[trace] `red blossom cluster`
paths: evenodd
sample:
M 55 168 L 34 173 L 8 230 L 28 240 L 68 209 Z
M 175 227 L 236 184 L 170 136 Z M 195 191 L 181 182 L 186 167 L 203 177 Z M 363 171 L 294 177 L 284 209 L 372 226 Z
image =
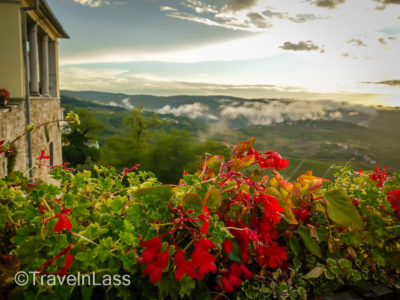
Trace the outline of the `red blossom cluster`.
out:
M 244 282 L 240 279 L 242 275 L 244 279 L 250 279 L 253 275 L 253 273 L 247 269 L 244 265 L 239 265 L 236 263 L 234 263 L 230 265 L 229 270 L 225 274 L 221 281 L 222 285 L 222 287 L 226 292 L 230 293 L 234 291 L 235 287 L 239 287 Z M 218 291 L 221 287 L 221 285 L 217 286 Z
M 218 189 L 224 199 L 218 208 L 211 210 L 207 205 L 207 200 L 204 200 L 202 214 L 195 216 L 189 216 L 194 213 L 193 209 L 186 210 L 181 206 L 173 208 L 166 204 L 173 215 L 171 219 L 172 228 L 160 235 L 139 244 L 146 248 L 140 257 L 139 262 L 146 266 L 143 272 L 144 276 L 149 276 L 150 282 L 155 283 L 161 280 L 163 270 L 169 266 L 169 259 L 173 260 L 176 269 L 174 278 L 179 281 L 185 274 L 192 278 L 202 280 L 208 273 L 216 273 L 217 289 L 230 293 L 242 284 L 243 280 L 251 278 L 254 274 L 245 266 L 250 263 L 253 269 L 285 267 L 287 259 L 286 248 L 278 245 L 277 241 L 278 235 L 276 229 L 284 211 L 275 197 L 268 194 L 264 185 L 245 176 L 236 170 L 256 164 L 263 168 L 279 169 L 288 167 L 288 162 L 276 152 L 271 151 L 264 153 L 260 153 L 249 146 L 252 140 L 238 145 L 234 150 L 232 160 L 226 163 L 221 162 L 219 175 L 210 176 L 210 168 L 206 161 L 202 166 L 201 172 L 196 173 L 206 182 L 212 182 L 212 189 Z M 217 248 L 213 241 L 207 238 L 210 224 L 210 213 L 215 213 L 233 237 L 225 240 L 222 244 L 223 251 L 217 255 L 213 253 Z M 188 240 L 185 249 L 181 249 L 175 244 L 174 235 L 178 230 L 188 231 L 192 241 Z M 235 246 L 240 255 L 240 263 L 233 262 L 229 258 Z M 163 253 L 161 239 L 167 236 L 171 236 L 168 245 Z M 176 252 L 174 259 L 168 255 L 171 246 L 175 247 Z M 301 211 L 301 218 L 304 222 L 307 214 Z M 215 163 L 216 159 L 210 159 Z
M 256 157 L 256 161 L 261 168 L 266 169 L 266 168 L 273 169 L 275 168 L 277 170 L 287 168 L 289 164 L 289 161 L 281 157 L 280 153 L 272 151 L 269 151 L 261 154 L 252 148 L 248 151 L 254 153 Z
M 139 263 L 146 266 L 143 272 L 143 276 L 148 276 L 151 283 L 156 283 L 162 279 L 162 270 L 166 268 L 170 258 L 169 249 L 173 243 L 176 253 L 174 263 L 177 268 L 175 274 L 176 280 L 180 280 L 185 273 L 192 278 L 202 280 L 207 273 L 211 272 L 215 273 L 217 271 L 215 263 L 216 258 L 208 252 L 216 247 L 210 240 L 205 239 L 203 235 L 208 233 L 209 219 L 209 210 L 205 205 L 201 215 L 195 216 L 187 216 L 194 213 L 193 208 L 183 212 L 183 207 L 173 208 L 167 205 L 170 210 L 176 217 L 172 223 L 174 224 L 173 228 L 160 236 L 157 236 L 149 240 L 140 242 L 140 245 L 146 248 L 140 257 Z M 174 237 L 174 233 L 183 227 L 190 232 L 194 241 L 194 250 L 190 261 L 185 258 L 185 251 L 181 250 L 175 243 Z M 162 245 L 161 238 L 168 235 L 170 236 L 170 243 L 165 251 L 161 252 Z M 200 231 L 193 227 L 188 226 L 194 222 L 203 222 Z
M 388 177 L 387 171 L 388 167 L 389 166 L 385 165 L 385 168 L 381 170 L 379 170 L 378 166 L 375 166 L 375 170 L 369 175 L 369 178 L 374 181 L 378 181 L 377 186 L 381 188 L 383 185 L 383 181 L 387 179 Z
M 392 209 L 396 211 L 398 219 L 399 219 L 400 222 L 400 190 L 389 190 L 387 194 L 388 201 L 390 202 Z
M 65 229 L 69 232 L 72 228 L 72 224 L 67 216 L 70 215 L 72 211 L 72 209 L 64 208 L 60 207 L 60 213 L 57 213 L 52 217 L 45 219 L 42 220 L 43 224 L 45 224 L 49 221 L 58 218 L 58 220 L 53 229 L 54 229 L 55 232 L 60 233 Z M 42 205 L 40 209 L 41 214 L 44 215 L 45 211 L 46 211 L 44 206 Z M 59 206 L 59 202 L 57 198 L 56 197 L 55 201 Z

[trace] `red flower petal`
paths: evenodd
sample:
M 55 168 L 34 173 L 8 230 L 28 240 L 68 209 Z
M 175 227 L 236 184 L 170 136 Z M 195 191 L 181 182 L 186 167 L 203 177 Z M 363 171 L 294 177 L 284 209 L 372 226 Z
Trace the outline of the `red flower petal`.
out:
M 232 240 L 225 240 L 223 243 L 223 247 L 225 252 L 229 254 L 230 253 L 232 252 L 233 248 L 233 244 Z
M 229 293 L 233 292 L 234 290 L 234 288 L 230 283 L 226 277 L 225 276 L 222 280 L 222 284 L 225 291 Z

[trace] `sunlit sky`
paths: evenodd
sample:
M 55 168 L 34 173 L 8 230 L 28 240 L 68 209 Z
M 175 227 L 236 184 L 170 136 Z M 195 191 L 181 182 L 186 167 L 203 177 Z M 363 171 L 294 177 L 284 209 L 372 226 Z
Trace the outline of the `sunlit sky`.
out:
M 204 95 L 230 95 L 251 98 L 324 99 L 343 100 L 358 103 L 400 106 L 400 0 L 64 0 L 47 0 L 50 6 L 72 39 L 60 41 L 60 72 L 62 89 L 107 91 L 134 94 L 172 95 L 179 94 Z

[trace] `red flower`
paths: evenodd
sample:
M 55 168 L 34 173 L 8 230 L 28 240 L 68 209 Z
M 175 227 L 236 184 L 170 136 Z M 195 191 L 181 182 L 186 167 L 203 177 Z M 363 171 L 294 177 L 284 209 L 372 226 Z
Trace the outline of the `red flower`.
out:
M 225 252 L 229 254 L 230 253 L 232 252 L 233 248 L 233 244 L 232 240 L 225 240 L 223 243 L 223 247 Z
M 192 260 L 193 266 L 197 268 L 197 279 L 202 280 L 207 273 L 211 272 L 215 273 L 217 270 L 215 263 L 216 258 L 208 252 L 208 251 L 217 247 L 209 240 L 205 239 L 202 239 L 194 243 L 195 249 L 193 253 L 191 258 Z
M 168 266 L 169 258 L 168 249 L 167 251 L 160 253 L 159 253 L 158 257 L 149 264 L 146 267 L 143 272 L 144 277 L 145 276 L 149 276 L 149 278 L 150 282 L 154 284 L 161 280 L 162 276 L 162 270 Z
M 191 261 L 186 260 L 185 255 L 184 257 L 185 252 L 178 249 L 177 248 L 177 252 L 175 256 L 174 263 L 175 264 L 177 268 L 175 274 L 175 279 L 179 281 L 180 281 L 184 274 L 186 274 L 194 279 L 196 279 L 197 275 L 197 273 Z
M 369 176 L 370 179 L 374 181 L 378 181 L 377 186 L 381 188 L 383 185 L 383 181 L 387 179 L 388 175 L 386 171 L 388 167 L 389 166 L 385 165 L 385 168 L 381 170 L 379 170 L 378 166 L 375 166 L 375 171 L 372 172 Z
M 129 169 L 125 168 L 124 169 L 121 173 L 123 176 L 127 175 L 129 173 L 133 170 L 136 170 L 140 165 L 138 164 L 136 164 L 130 168 Z
M 44 152 L 46 151 L 42 150 L 40 156 L 39 155 L 36 159 L 40 161 L 41 160 L 46 159 L 50 159 L 50 156 L 43 155 L 46 153 Z
M 226 277 L 225 276 L 222 280 L 222 284 L 225 291 L 229 293 L 233 292 L 234 291 L 234 287 L 232 285 Z
M 67 253 L 69 252 L 72 247 L 71 243 L 69 246 L 65 248 L 57 254 L 54 258 L 47 261 L 42 265 L 38 268 L 37 272 L 39 272 L 39 274 L 56 275 L 60 275 L 60 276 L 68 274 L 67 270 L 69 269 L 71 265 L 73 260 L 73 256 Z M 67 255 L 65 261 L 64 265 L 61 269 L 54 273 L 43 273 L 44 270 L 50 265 L 56 262 L 57 259 L 62 256 Z
M 40 208 L 40 212 L 42 215 L 45 214 L 46 210 L 45 206 L 43 204 Z
M 204 215 L 200 216 L 200 218 L 203 222 L 201 229 L 201 232 L 205 234 L 209 233 L 208 232 L 209 224 L 209 214 L 210 214 L 208 209 L 207 206 L 204 206 L 202 211 Z
M 62 163 L 62 170 L 67 170 L 73 172 L 76 170 L 71 168 L 66 167 L 71 163 Z
M 55 224 L 54 229 L 55 232 L 60 233 L 64 230 L 62 229 L 67 229 L 68 233 L 71 230 L 72 226 L 71 222 L 70 221 L 67 216 L 68 215 L 72 212 L 72 209 L 62 209 L 60 213 L 55 216 L 58 217 L 58 222 Z
M 240 267 L 242 272 L 242 276 L 243 275 L 245 279 L 250 279 L 253 275 L 251 271 L 247 269 L 244 265 L 241 265 Z
M 258 163 L 261 168 L 267 168 L 274 169 L 272 168 L 278 169 L 276 170 L 287 168 L 289 163 L 288 160 L 282 158 L 280 154 L 278 152 L 268 151 L 265 158 L 259 158 Z
M 160 253 L 161 248 L 162 244 L 159 237 L 155 237 L 147 241 L 141 241 L 140 245 L 146 248 L 142 255 L 140 256 L 139 261 L 140 264 L 148 264 L 143 271 L 143 276 L 149 276 L 150 282 L 154 284 L 161 280 L 162 276 L 162 270 L 168 266 L 169 258 L 168 249 L 164 252 Z
M 155 237 L 147 241 L 142 241 L 141 240 L 140 245 L 147 248 L 142 254 L 139 259 L 140 264 L 147 264 L 159 255 L 161 248 L 162 244 L 160 239 L 159 237 Z
M 387 192 L 388 201 L 390 202 L 392 209 L 396 211 L 397 212 L 397 216 L 400 222 L 400 190 L 391 190 Z
M 293 212 L 297 219 L 300 219 L 303 224 L 311 214 L 310 212 L 303 208 L 299 207 L 294 209 Z
M 226 274 L 222 280 L 222 285 L 225 291 L 229 293 L 234 291 L 234 287 L 240 287 L 243 282 L 240 278 L 242 274 L 246 279 L 247 279 L 251 278 L 253 274 L 243 265 L 239 265 L 235 263 L 233 263 L 230 267 L 230 272 Z
M 64 266 L 61 269 L 54 273 L 55 275 L 59 275 L 61 276 L 66 275 L 68 274 L 67 270 L 69 269 L 71 265 L 73 260 L 73 256 L 69 254 L 67 254 Z
M 276 243 L 275 243 L 270 246 L 258 246 L 256 249 L 256 253 L 258 258 L 258 262 L 260 266 L 264 266 L 264 265 L 271 268 L 276 268 L 282 266 L 283 264 L 287 259 L 287 255 L 286 251 L 287 247 L 281 247 Z
M 72 212 L 72 209 L 62 209 L 60 213 L 57 214 L 53 217 L 43 220 L 43 223 L 46 224 L 47 222 L 56 218 L 58 218 L 58 220 L 54 227 L 54 231 L 58 233 L 60 233 L 64 230 L 62 229 L 67 229 L 68 233 L 71 230 L 72 226 L 71 222 L 70 221 L 67 216 L 68 215 Z

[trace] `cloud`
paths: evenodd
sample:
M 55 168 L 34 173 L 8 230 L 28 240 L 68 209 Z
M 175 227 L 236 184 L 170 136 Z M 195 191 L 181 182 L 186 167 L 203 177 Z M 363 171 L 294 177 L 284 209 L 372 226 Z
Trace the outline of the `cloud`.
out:
M 332 9 L 338 8 L 337 7 L 345 2 L 345 0 L 314 0 L 310 3 L 318 7 Z
M 368 84 L 377 84 L 391 86 L 400 86 L 400 80 L 385 80 L 385 81 L 369 82 L 363 82 L 361 83 Z
M 213 5 L 207 4 L 199 0 L 185 0 L 182 4 L 187 7 L 194 10 L 197 13 L 218 13 L 218 11 L 215 5 Z
M 104 0 L 73 0 L 73 1 L 82 5 L 86 5 L 92 7 L 98 7 L 102 5 L 109 5 L 111 4 L 110 1 Z
M 224 10 L 229 11 L 237 12 L 245 9 L 248 9 L 257 4 L 257 0 L 231 0 L 224 8 Z
M 296 14 L 296 16 L 294 17 L 288 17 L 289 20 L 298 23 L 302 23 L 310 21 L 318 20 L 319 19 L 324 19 L 320 17 L 319 17 L 314 14 L 307 13 L 304 13 L 300 14 Z
M 178 9 L 174 8 L 167 6 L 160 6 L 160 11 L 178 11 L 176 10 Z
M 191 104 L 184 104 L 173 107 L 166 105 L 153 111 L 160 114 L 172 114 L 175 116 L 181 116 L 193 119 L 202 118 L 229 127 L 229 124 L 236 124 L 240 123 L 245 126 L 260 125 L 269 125 L 277 123 L 298 121 L 303 120 L 347 120 L 353 116 L 362 114 L 372 116 L 376 115 L 376 111 L 372 106 L 354 105 L 346 102 L 322 101 L 298 101 L 276 100 L 254 100 L 250 99 L 246 101 L 240 100 L 221 98 L 223 99 L 214 99 L 219 105 L 212 110 L 206 105 L 199 102 L 195 102 Z
M 361 46 L 365 47 L 367 46 L 362 40 L 358 39 L 352 39 L 348 41 L 347 42 L 347 43 L 352 44 L 356 46 Z
M 378 42 L 383 45 L 387 45 L 387 44 L 384 38 L 378 38 Z
M 267 28 L 272 27 L 272 25 L 266 21 L 265 17 L 261 14 L 256 12 L 251 12 L 253 13 L 248 13 L 247 16 L 248 18 L 250 23 L 254 24 L 256 27 L 261 28 Z
M 262 101 L 248 100 L 250 101 L 220 106 L 220 115 L 217 120 L 228 122 L 243 118 L 247 121 L 247 125 L 267 125 L 289 121 L 312 120 L 318 120 L 322 119 L 327 120 L 343 119 L 344 117 L 349 116 L 355 112 L 370 115 L 376 114 L 375 108 L 351 104 L 344 102 L 322 101 L 296 101 L 268 100 Z
M 387 5 L 400 5 L 400 0 L 376 0 L 374 1 L 378 2 L 381 6 L 376 7 L 377 10 L 381 10 L 385 9 Z
M 285 42 L 282 46 L 279 47 L 285 50 L 302 51 L 318 51 L 316 50 L 324 51 L 317 45 L 316 45 L 311 41 L 300 41 L 296 44 L 288 41 L 289 42 Z
M 196 102 L 192 104 L 187 104 L 181 105 L 177 107 L 172 107 L 169 105 L 167 105 L 155 111 L 160 114 L 172 114 L 176 116 L 184 116 L 192 119 L 203 118 L 210 120 L 215 120 L 219 119 L 214 115 L 210 113 L 208 106 L 205 105 L 198 102 Z
M 343 52 L 342 54 L 341 52 L 341 56 L 345 58 L 357 59 L 357 58 L 356 56 L 351 54 L 347 52 Z
M 125 108 L 130 109 L 134 108 L 134 106 L 130 104 L 129 99 L 131 98 L 127 97 L 129 98 L 126 98 L 121 101 Z

